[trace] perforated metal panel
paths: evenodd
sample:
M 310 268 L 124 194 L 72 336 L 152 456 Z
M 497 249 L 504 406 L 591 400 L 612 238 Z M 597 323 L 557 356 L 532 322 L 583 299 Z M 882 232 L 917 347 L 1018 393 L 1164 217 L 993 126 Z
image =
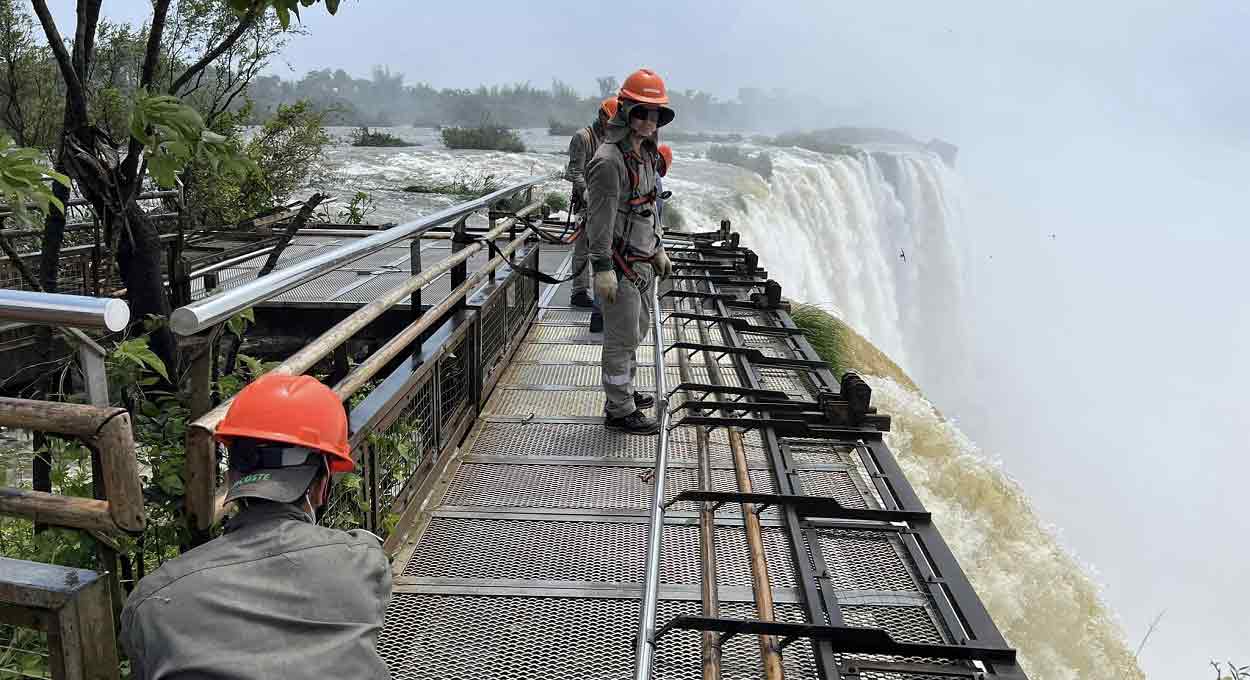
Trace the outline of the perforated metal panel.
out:
M 585 465 L 510 465 L 486 463 L 465 463 L 458 469 L 443 503 L 453 506 L 633 510 L 646 511 L 652 491 L 650 467 L 604 467 Z M 669 471 L 666 500 L 685 490 L 698 488 L 697 471 L 691 468 L 674 468 Z M 713 470 L 713 489 L 723 491 L 734 491 L 738 488 L 731 470 Z M 767 470 L 751 470 L 750 474 L 754 491 L 773 494 L 774 487 Z M 697 503 L 674 504 L 673 509 L 694 512 L 698 510 Z M 719 510 L 719 514 L 738 514 L 738 506 L 726 505 Z M 764 514 L 774 513 L 776 509 L 769 509 Z
M 573 326 L 535 325 L 526 338 L 526 342 L 535 343 L 566 343 L 589 344 L 602 344 L 602 333 L 590 333 L 588 325 Z
M 347 285 L 360 281 L 355 271 L 333 271 L 270 299 L 269 302 L 308 302 L 329 300 L 334 293 Z M 246 280 L 254 279 L 257 270 L 252 270 Z M 231 282 L 236 286 L 243 281 Z
M 491 398 L 485 413 L 496 415 L 577 416 L 601 416 L 604 408 L 604 393 L 600 390 L 547 390 L 501 389 Z
M 880 506 L 875 497 L 864 490 L 856 483 L 849 471 L 829 470 L 799 470 L 798 475 L 801 482 L 802 492 L 807 495 L 837 498 L 839 502 L 848 507 L 859 508 L 879 508 Z
M 558 597 L 517 597 L 399 593 L 393 595 L 377 646 L 395 680 L 440 678 L 498 680 L 625 680 L 632 677 L 632 638 L 639 611 L 637 600 Z M 656 653 L 655 680 L 701 680 L 698 633 L 677 630 L 665 638 Z M 738 636 L 726 642 L 723 650 L 722 677 L 726 680 L 755 680 L 761 676 L 757 637 Z M 800 640 L 782 654 L 787 678 L 816 678 L 809 644 Z M 698 614 L 699 604 L 692 601 L 661 601 L 656 617 L 660 625 L 678 614 Z M 738 603 L 723 603 L 722 615 L 739 618 L 753 618 L 753 607 Z M 802 613 L 795 605 L 778 605 L 779 619 L 802 623 Z
M 907 554 L 896 531 L 857 531 L 837 529 L 815 529 L 809 533 L 816 538 L 835 587 L 841 590 L 866 590 L 909 592 L 922 593 L 922 579 Z
M 584 456 L 590 458 L 604 458 L 615 457 L 627 459 L 654 460 L 654 439 L 607 430 L 600 424 L 499 423 L 489 422 L 483 425 L 470 450 L 471 455 L 562 456 Z
M 601 387 L 601 369 L 599 365 L 591 364 L 529 364 L 512 362 L 501 382 L 511 385 L 560 386 L 596 388 Z M 654 370 L 652 366 L 641 367 L 635 377 L 634 388 L 641 390 L 652 390 L 654 386 Z M 680 382 L 678 368 L 670 366 L 666 368 L 666 384 L 671 387 Z
M 545 310 L 539 320 L 540 323 L 588 325 L 591 315 L 589 310 L 583 311 L 579 309 L 566 309 L 550 308 Z
M 402 575 L 416 577 L 642 584 L 645 564 L 637 557 L 645 554 L 648 529 L 642 522 L 458 518 L 439 517 L 432 520 Z M 664 530 L 661 583 L 695 585 L 700 583 L 698 525 L 667 525 Z M 718 583 L 723 586 L 752 586 L 745 531 L 740 527 L 718 526 L 715 532 L 718 560 Z M 764 537 L 773 587 L 794 587 L 794 574 L 786 541 L 779 527 L 765 527 Z

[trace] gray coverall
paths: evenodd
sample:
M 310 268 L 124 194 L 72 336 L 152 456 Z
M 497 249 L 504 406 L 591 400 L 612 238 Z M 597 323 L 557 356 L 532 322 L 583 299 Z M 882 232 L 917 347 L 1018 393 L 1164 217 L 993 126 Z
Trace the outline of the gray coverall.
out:
M 375 648 L 392 588 L 391 570 L 377 538 L 365 531 L 346 532 L 317 526 L 295 505 L 255 501 L 227 523 L 226 534 L 167 562 L 142 580 L 129 597 L 122 615 L 121 640 L 132 663 L 132 677 L 138 680 L 190 679 L 235 680 L 266 678 L 389 678 L 388 670 Z
M 628 233 L 629 255 L 651 257 L 662 247 L 659 242 L 660 228 L 654 215 L 644 216 L 628 204 L 634 189 L 619 142 L 628 149 L 630 132 L 623 116 L 608 122 L 605 138 L 587 168 L 588 202 L 587 234 L 589 241 L 591 267 L 596 273 L 615 269 L 610 250 L 613 240 Z M 605 394 L 607 415 L 621 418 L 635 410 L 633 381 L 637 371 L 636 350 L 650 326 L 649 286 L 654 284 L 655 273 L 650 263 L 640 262 L 632 265 L 640 280 L 638 287 L 619 271 L 617 294 L 615 302 L 602 301 L 604 332 L 602 355 L 602 381 Z M 643 160 L 638 169 L 638 195 L 647 195 L 655 190 L 656 174 L 653 161 L 657 152 L 654 142 L 644 141 L 641 153 Z M 643 206 L 654 212 L 654 204 Z
M 572 181 L 575 195 L 581 199 L 583 208 L 578 218 L 584 225 L 586 217 L 586 168 L 603 140 L 603 128 L 598 121 L 592 125 L 580 130 L 570 139 L 567 177 Z M 572 266 L 574 272 L 581 271 L 573 278 L 571 292 L 575 294 L 580 291 L 588 291 L 590 286 L 591 270 L 587 263 L 588 253 L 588 240 L 584 232 L 574 242 Z

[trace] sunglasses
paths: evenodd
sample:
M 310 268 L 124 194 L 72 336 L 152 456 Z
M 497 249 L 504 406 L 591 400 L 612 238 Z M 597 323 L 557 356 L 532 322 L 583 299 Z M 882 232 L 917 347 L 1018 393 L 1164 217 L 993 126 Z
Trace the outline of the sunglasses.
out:
M 658 107 L 636 107 L 630 112 L 630 117 L 634 119 L 647 120 L 658 123 L 660 116 L 660 111 Z

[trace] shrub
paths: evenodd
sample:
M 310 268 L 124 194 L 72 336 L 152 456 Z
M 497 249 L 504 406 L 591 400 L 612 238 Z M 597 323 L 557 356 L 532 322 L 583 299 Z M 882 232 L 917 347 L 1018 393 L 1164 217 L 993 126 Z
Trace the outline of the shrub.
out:
M 510 152 L 522 152 L 527 151 L 517 132 L 509 128 L 495 125 L 488 122 L 476 127 L 446 127 L 441 130 L 442 137 L 445 145 L 450 149 L 496 150 Z
M 548 192 L 544 198 L 544 203 L 551 213 L 566 211 L 569 207 L 569 202 L 568 197 L 562 193 L 552 192 Z
M 233 224 L 279 206 L 287 201 L 294 192 L 309 183 L 320 180 L 325 172 L 324 149 L 329 140 L 324 128 L 324 115 L 302 101 L 290 106 L 281 106 L 247 143 L 242 142 L 242 126 L 251 116 L 250 106 L 236 113 L 221 115 L 212 130 L 227 137 L 225 143 L 241 150 L 256 163 L 260 173 L 243 179 L 228 173 L 214 172 L 209 163 L 198 161 L 190 165 L 184 175 L 187 195 L 186 200 L 196 224 L 202 226 Z
M 420 180 L 403 188 L 404 192 L 454 195 L 475 198 L 491 193 L 503 187 L 502 183 L 494 174 L 486 173 L 471 175 L 464 171 L 460 171 L 450 180 Z
M 359 147 L 406 147 L 419 146 L 419 143 L 409 142 L 387 132 L 371 131 L 368 126 L 358 128 L 352 132 L 352 146 Z
M 549 126 L 548 131 L 550 136 L 573 136 L 582 126 L 576 124 L 559 121 L 553 118 L 549 120 Z
M 736 146 L 714 145 L 707 151 L 707 158 L 712 161 L 734 165 L 758 174 L 766 180 L 770 178 L 773 170 L 771 158 L 765 151 L 752 155 L 746 153 Z
M 705 142 L 738 143 L 743 141 L 742 135 L 738 134 L 718 134 L 699 132 L 692 132 L 670 131 L 666 130 L 660 134 L 662 141 L 673 142 Z
M 765 142 L 772 146 L 797 147 L 821 153 L 850 156 L 857 156 L 861 153 L 858 148 L 836 140 L 842 139 L 832 133 L 835 131 L 812 131 L 810 132 L 796 132 L 784 133 Z

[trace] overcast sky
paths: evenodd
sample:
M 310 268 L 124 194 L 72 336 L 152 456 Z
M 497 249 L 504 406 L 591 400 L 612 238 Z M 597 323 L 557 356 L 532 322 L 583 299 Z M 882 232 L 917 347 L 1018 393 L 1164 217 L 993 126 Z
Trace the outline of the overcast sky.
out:
M 1142 657 L 1154 678 L 1202 678 L 1208 658 L 1250 660 L 1250 595 L 1242 577 L 1250 564 L 1243 484 L 1250 470 L 1245 387 L 1250 381 L 1246 197 L 1250 194 L 1250 11 L 1244 3 L 1057 0 L 1042 2 L 670 2 L 663 3 L 370 1 L 345 2 L 335 18 L 320 8 L 305 10 L 306 37 L 294 39 L 278 72 L 289 76 L 328 66 L 364 76 L 378 63 L 439 87 L 529 81 L 544 88 L 556 76 L 591 94 L 596 75 L 623 76 L 643 63 L 655 67 L 678 89 L 698 88 L 731 98 L 740 86 L 777 87 L 818 95 L 842 115 L 834 124 L 893 126 L 922 137 L 941 136 L 958 145 L 976 256 L 973 265 L 978 392 L 963 407 L 965 428 L 1018 477 L 1070 546 L 1097 570 L 1134 646 L 1156 613 L 1168 610 Z M 150 6 L 142 0 L 109 0 L 106 15 L 141 20 Z

